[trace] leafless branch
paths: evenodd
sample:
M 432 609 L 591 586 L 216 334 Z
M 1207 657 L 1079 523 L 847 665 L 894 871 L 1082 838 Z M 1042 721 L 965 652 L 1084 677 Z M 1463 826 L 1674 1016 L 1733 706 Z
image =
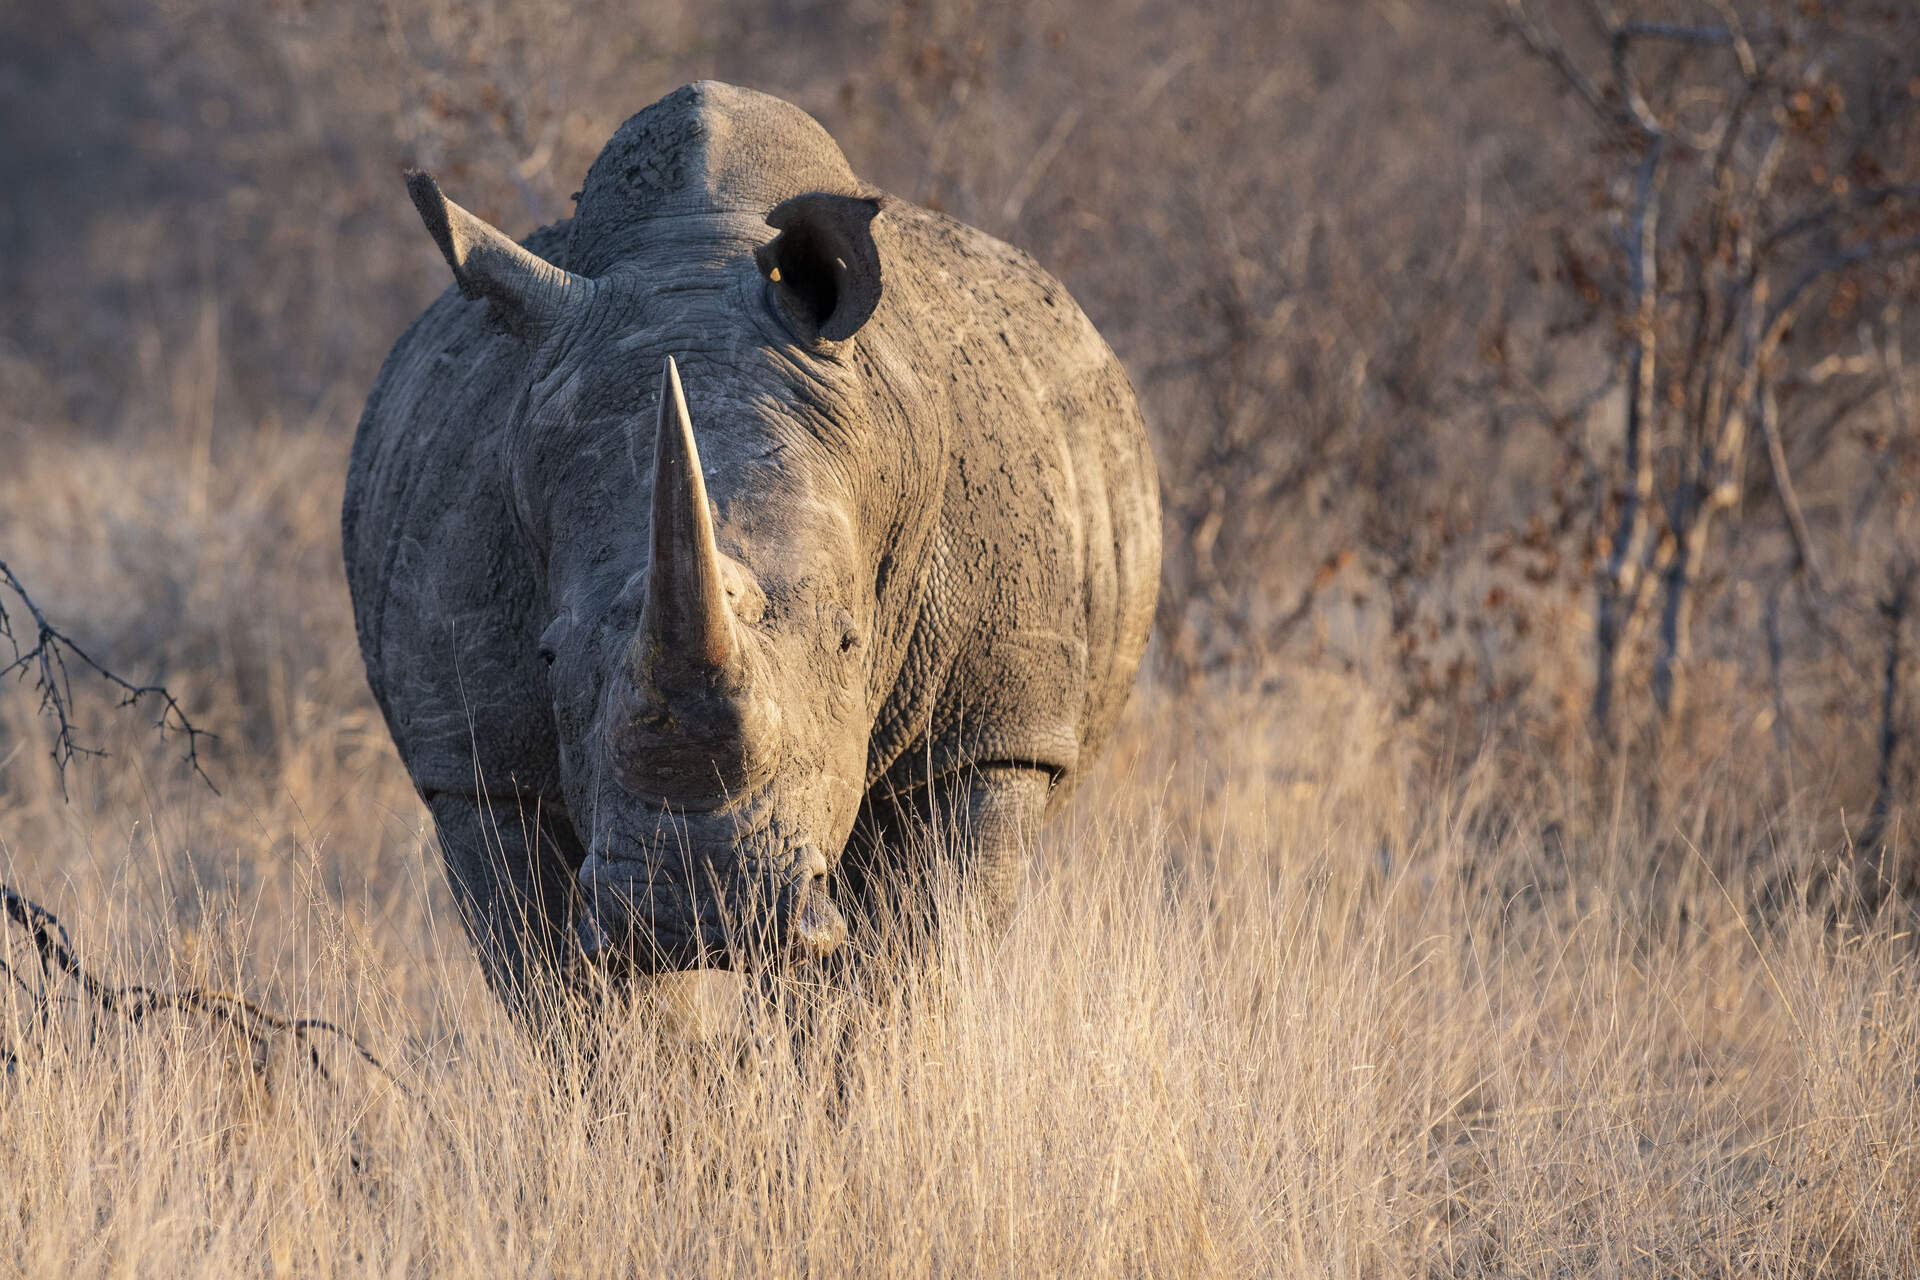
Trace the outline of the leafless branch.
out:
M 1888 260 L 1920 251 L 1920 235 L 1896 241 L 1865 243 L 1827 256 L 1807 267 L 1774 305 L 1767 317 L 1765 329 L 1771 333 L 1786 319 L 1806 289 L 1821 280 L 1864 262 Z
M 1768 592 L 1764 618 L 1764 626 L 1769 675 L 1769 687 L 1773 709 L 1773 729 L 1777 747 L 1791 766 L 1794 738 L 1790 706 L 1787 695 L 1784 676 L 1786 664 L 1785 647 L 1780 621 L 1780 599 L 1784 583 L 1776 580 Z
M 1577 65 L 1563 43 L 1555 36 L 1536 23 L 1521 0 L 1505 0 L 1506 20 L 1512 31 L 1529 51 L 1546 62 L 1603 122 L 1616 122 L 1620 113 L 1611 106 L 1597 86 Z
M 274 1013 L 238 995 L 196 987 L 165 991 L 138 984 L 117 986 L 102 981 L 81 964 L 64 924 L 50 911 L 5 884 L 0 884 L 0 904 L 10 925 L 23 933 L 41 970 L 42 987 L 28 992 L 36 998 L 43 1027 L 60 982 L 76 986 L 93 1014 L 117 1017 L 137 1026 L 155 1014 L 170 1011 L 196 1013 L 240 1033 L 249 1045 L 256 1067 L 264 1067 L 276 1037 L 289 1037 L 304 1049 L 303 1059 L 323 1080 L 331 1078 L 311 1037 L 326 1034 L 351 1047 L 358 1057 L 384 1076 L 402 1095 L 411 1099 L 413 1095 L 359 1039 L 332 1021 L 314 1018 L 293 1018 Z M 17 1056 L 10 1045 L 6 1055 L 10 1062 Z M 26 987 L 10 967 L 0 966 Z
M 219 791 L 203 767 L 199 749 L 202 739 L 213 741 L 217 736 L 195 725 L 175 696 L 163 684 L 138 684 L 126 679 L 89 655 L 80 645 L 50 622 L 7 563 L 0 560 L 0 583 L 18 599 L 31 624 L 31 640 L 22 637 L 27 627 L 16 630 L 4 600 L 0 598 L 0 634 L 11 646 L 11 657 L 0 668 L 0 678 L 15 676 L 22 682 L 30 681 L 39 697 L 39 709 L 55 721 L 55 738 L 52 752 L 64 792 L 66 766 L 78 756 L 104 756 L 104 750 L 80 743 L 73 720 L 73 664 L 93 673 L 121 694 L 119 706 L 136 708 L 144 699 L 158 703 L 159 711 L 154 724 L 163 739 L 170 733 L 185 735 L 184 760 L 217 795 Z
M 1762 239 L 1759 251 L 1763 257 L 1785 242 L 1803 233 L 1815 230 L 1830 223 L 1842 214 L 1872 209 L 1893 200 L 1920 201 L 1920 184 L 1893 184 L 1860 188 L 1847 198 L 1829 201 L 1787 220 Z
M 1893 806 L 1894 764 L 1902 739 L 1899 709 L 1901 690 L 1903 631 L 1918 567 L 1907 561 L 1896 571 L 1891 591 L 1878 607 L 1885 626 L 1875 797 L 1865 826 L 1856 841 L 1856 848 L 1869 856 L 1876 856 L 1889 822 Z
M 1734 51 L 1742 74 L 1752 84 L 1759 76 L 1759 65 L 1743 22 L 1730 0 L 1710 0 L 1711 5 L 1722 17 L 1730 44 Z
M 1342 551 L 1326 559 L 1319 567 L 1310 582 L 1303 588 L 1292 607 L 1274 625 L 1270 640 L 1276 644 L 1281 643 L 1304 621 L 1311 615 L 1313 608 L 1321 594 L 1334 580 L 1351 559 L 1350 553 Z
M 1610 43 L 1615 85 L 1626 107 L 1622 118 L 1636 127 L 1649 138 L 1664 138 L 1665 131 L 1642 94 L 1630 66 L 1630 41 L 1623 30 L 1616 29 Z
M 1772 481 L 1787 520 L 1795 551 L 1795 570 L 1804 573 L 1816 591 L 1822 590 L 1822 578 L 1814 555 L 1812 538 L 1791 477 L 1778 421 L 1778 410 L 1772 390 L 1764 387 L 1759 390 L 1754 408 L 1759 419 L 1767 449 Z
M 1733 36 L 1726 28 L 1694 26 L 1665 22 L 1639 21 L 1624 24 L 1617 28 L 1617 36 L 1628 41 L 1643 38 L 1704 45 L 1725 46 L 1733 44 Z
M 1623 464 L 1628 480 L 1600 585 L 1597 621 L 1598 665 L 1592 713 L 1597 730 L 1604 739 L 1611 731 L 1613 679 L 1621 642 L 1641 593 L 1635 575 L 1645 522 L 1645 510 L 1652 488 L 1652 455 L 1646 438 L 1655 410 L 1657 345 L 1656 316 L 1658 293 L 1657 249 L 1664 142 L 1656 136 L 1643 159 L 1638 179 L 1630 249 L 1630 284 L 1635 300 L 1635 324 L 1629 355 L 1629 395 L 1623 445 Z

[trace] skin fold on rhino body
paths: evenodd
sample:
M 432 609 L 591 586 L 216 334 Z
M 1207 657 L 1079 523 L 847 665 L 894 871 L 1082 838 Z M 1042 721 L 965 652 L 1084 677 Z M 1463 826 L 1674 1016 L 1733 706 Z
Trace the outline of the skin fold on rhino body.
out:
M 1118 719 L 1147 639 L 1159 570 L 1156 474 L 1134 397 L 1118 361 L 1060 285 L 1017 249 L 861 183 L 824 129 L 797 108 L 766 95 L 706 81 L 679 90 L 626 122 L 593 164 L 572 218 L 515 243 L 410 173 L 410 194 L 456 281 L 395 344 L 369 397 L 353 449 L 342 522 L 346 566 L 368 678 L 404 762 L 433 816 L 453 885 L 492 982 L 510 1003 L 582 956 L 633 972 L 663 973 L 830 952 L 846 935 L 844 916 L 906 872 L 889 861 L 917 820 L 952 821 L 964 889 L 991 910 L 1005 904 L 1025 841 L 1076 784 Z

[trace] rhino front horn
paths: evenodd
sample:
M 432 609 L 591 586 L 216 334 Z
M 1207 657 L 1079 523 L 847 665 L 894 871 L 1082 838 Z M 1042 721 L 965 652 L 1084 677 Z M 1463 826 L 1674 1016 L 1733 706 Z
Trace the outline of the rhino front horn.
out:
M 544 339 L 558 324 L 563 315 L 589 291 L 590 281 L 546 262 L 485 221 L 445 197 L 431 175 L 410 169 L 405 176 L 412 201 L 451 269 L 461 293 L 469 299 L 487 298 L 512 332 L 534 343 Z
M 650 567 L 640 637 L 642 671 L 658 656 L 691 659 L 715 668 L 726 665 L 734 654 L 734 636 L 700 461 L 675 362 L 668 356 L 662 375 L 653 463 Z

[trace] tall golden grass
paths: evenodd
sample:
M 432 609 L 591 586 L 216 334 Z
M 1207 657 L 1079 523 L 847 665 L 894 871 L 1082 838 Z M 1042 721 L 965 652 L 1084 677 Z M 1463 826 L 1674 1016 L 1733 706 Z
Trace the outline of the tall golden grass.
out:
M 334 1043 L 276 1041 L 267 1053 L 205 1017 L 160 1015 L 136 1027 L 65 1005 L 42 1027 L 21 982 L 0 1003 L 17 1061 L 0 1076 L 0 1272 L 34 1275 L 484 1274 L 673 1275 L 1915 1275 L 1920 1269 L 1920 992 L 1905 915 L 1860 916 L 1773 891 L 1782 869 L 1812 865 L 1820 824 L 1789 807 L 1767 811 L 1740 760 L 1722 761 L 1670 824 L 1652 830 L 1589 783 L 1498 753 L 1431 770 L 1360 686 L 1303 675 L 1179 696 L 1145 683 L 1108 761 L 1037 848 L 1016 919 L 1000 934 L 962 922 L 899 979 L 825 997 L 826 1011 L 758 1010 L 745 1053 L 663 1037 L 640 1013 L 611 1020 L 590 1059 L 554 1062 L 521 1039 L 482 985 L 442 880 L 428 828 L 363 687 L 334 542 L 344 441 L 327 432 L 219 442 L 187 429 L 114 444 L 25 430 L 0 474 L 0 546 L 47 606 L 140 675 L 160 673 L 224 739 L 208 792 L 141 726 L 99 699 L 82 727 L 112 755 L 73 767 L 64 803 L 29 695 L 0 698 L 0 877 L 60 912 L 87 962 L 115 980 L 218 989 L 350 1027 L 389 1067 L 383 1075 Z

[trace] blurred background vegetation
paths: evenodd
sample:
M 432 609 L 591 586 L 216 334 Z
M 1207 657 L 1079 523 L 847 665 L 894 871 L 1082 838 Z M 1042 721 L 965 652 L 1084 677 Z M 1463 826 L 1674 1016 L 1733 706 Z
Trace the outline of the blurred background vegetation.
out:
M 344 447 L 382 354 L 446 279 L 401 190 L 402 166 L 433 168 L 454 196 L 515 234 L 560 218 L 595 152 L 625 116 L 687 79 L 718 76 L 784 95 L 820 118 L 866 178 L 1021 245 L 1062 278 L 1124 359 L 1143 401 L 1162 464 L 1168 552 L 1152 676 L 1178 691 L 1259 687 L 1281 708 L 1303 680 L 1340 683 L 1382 710 L 1398 748 L 1427 758 L 1511 749 L 1517 775 L 1600 773 L 1656 814 L 1734 759 L 1753 794 L 1811 805 L 1835 842 L 1891 851 L 1914 771 L 1908 665 L 1920 384 L 1904 362 L 1920 313 L 1920 16 L 1892 0 L 1312 0 L 761 3 L 339 3 L 78 0 L 0 9 L 0 402 L 8 435 L 52 447 L 102 449 L 128 521 L 114 550 L 93 529 L 64 542 L 51 493 L 0 512 L 0 544 L 76 632 L 145 679 L 221 672 L 222 692 L 199 691 L 228 746 L 273 748 L 268 670 L 352 672 L 333 548 L 273 523 L 336 500 Z M 219 554 L 279 563 L 312 594 L 283 602 L 198 600 L 155 558 L 208 556 L 204 531 L 169 551 L 168 528 L 200 528 L 216 471 L 292 449 L 313 460 Z M 163 496 L 143 479 L 141 447 L 171 439 L 200 477 Z M 279 616 L 280 664 L 250 652 L 222 613 Z

